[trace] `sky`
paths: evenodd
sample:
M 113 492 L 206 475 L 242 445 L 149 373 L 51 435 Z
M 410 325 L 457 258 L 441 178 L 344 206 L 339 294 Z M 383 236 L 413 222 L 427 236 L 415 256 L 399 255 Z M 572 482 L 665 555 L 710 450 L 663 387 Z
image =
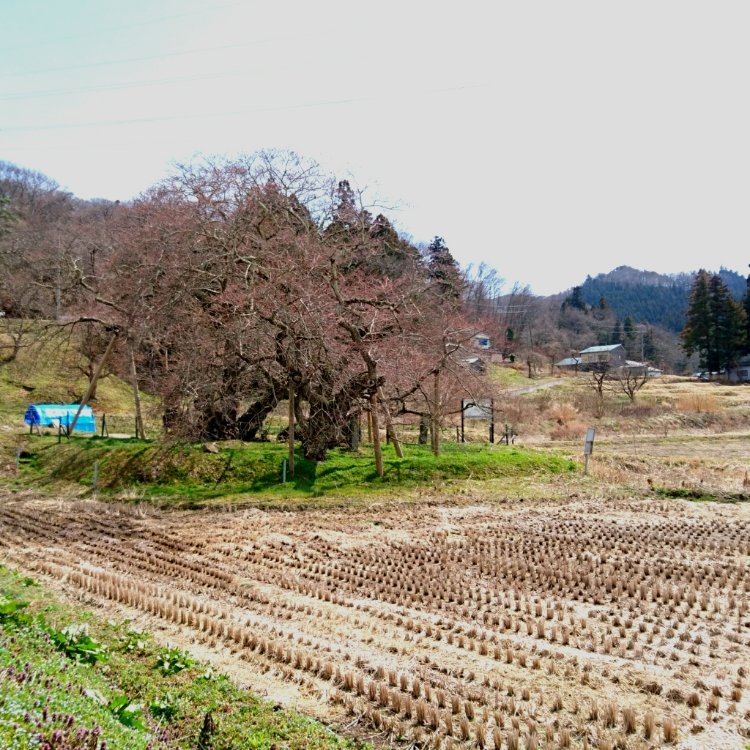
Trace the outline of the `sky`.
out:
M 728 267 L 746 275 L 750 256 L 750 2 L 690 0 L 564 0 L 464 0 L 460 3 L 413 0 L 362 3 L 333 0 L 243 0 L 0 0 L 3 43 L 0 47 L 0 159 L 43 172 L 79 197 L 129 200 L 168 174 L 173 165 L 205 155 L 250 153 L 261 148 L 290 149 L 355 182 L 417 243 L 441 235 L 461 265 L 487 263 L 510 284 L 529 284 L 536 294 L 553 294 L 623 264 L 664 273 Z

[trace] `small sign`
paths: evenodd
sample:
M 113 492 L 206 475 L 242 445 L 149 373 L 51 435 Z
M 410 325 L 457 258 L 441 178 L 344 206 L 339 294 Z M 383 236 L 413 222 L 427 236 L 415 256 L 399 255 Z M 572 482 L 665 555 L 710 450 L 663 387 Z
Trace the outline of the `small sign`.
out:
M 587 456 L 593 454 L 593 448 L 596 430 L 592 427 L 588 427 L 586 432 L 584 448 L 584 455 Z

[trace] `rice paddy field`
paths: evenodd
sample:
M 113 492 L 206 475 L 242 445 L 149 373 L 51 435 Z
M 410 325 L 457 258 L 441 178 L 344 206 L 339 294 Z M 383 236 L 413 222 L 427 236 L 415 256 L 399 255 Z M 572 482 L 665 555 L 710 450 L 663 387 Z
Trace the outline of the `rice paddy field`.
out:
M 242 507 L 185 512 L 73 499 L 54 501 L 4 495 L 0 504 L 0 559 L 45 583 L 67 599 L 87 605 L 112 618 L 125 618 L 213 663 L 243 685 L 377 745 L 470 748 L 744 748 L 750 740 L 750 564 L 750 504 L 693 502 L 654 494 L 641 497 L 570 497 L 552 502 L 489 497 L 483 502 L 375 502 L 363 509 L 281 512 Z

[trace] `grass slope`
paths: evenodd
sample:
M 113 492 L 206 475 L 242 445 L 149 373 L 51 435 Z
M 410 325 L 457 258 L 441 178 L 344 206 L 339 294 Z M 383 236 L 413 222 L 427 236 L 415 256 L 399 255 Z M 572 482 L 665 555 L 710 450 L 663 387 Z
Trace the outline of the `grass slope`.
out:
M 89 612 L 63 605 L 35 583 L 0 566 L 0 747 L 17 750 L 29 748 L 107 750 L 165 750 L 184 747 L 218 750 L 246 750 L 276 747 L 339 750 L 358 747 L 319 723 L 259 699 L 177 649 L 157 646 L 148 634 L 130 629 L 128 623 L 102 622 Z
M 287 455 L 286 446 L 274 443 L 221 443 L 217 454 L 206 452 L 201 445 L 152 443 L 145 441 L 90 438 L 74 438 L 59 445 L 53 437 L 32 437 L 27 445 L 31 456 L 23 467 L 18 484 L 41 486 L 62 480 L 92 487 L 94 462 L 98 463 L 98 489 L 112 493 L 130 490 L 144 498 L 195 501 L 249 493 L 273 498 L 319 496 L 331 493 L 357 494 L 375 490 L 406 488 L 455 480 L 505 478 L 533 475 L 553 475 L 575 471 L 576 464 L 556 454 L 513 447 L 445 444 L 439 457 L 435 457 L 426 446 L 404 445 L 404 459 L 397 458 L 389 446 L 384 452 L 385 473 L 382 479 L 376 475 L 370 453 L 353 454 L 344 450 L 332 450 L 326 462 L 316 463 L 297 456 L 295 477 L 282 485 L 282 462 Z

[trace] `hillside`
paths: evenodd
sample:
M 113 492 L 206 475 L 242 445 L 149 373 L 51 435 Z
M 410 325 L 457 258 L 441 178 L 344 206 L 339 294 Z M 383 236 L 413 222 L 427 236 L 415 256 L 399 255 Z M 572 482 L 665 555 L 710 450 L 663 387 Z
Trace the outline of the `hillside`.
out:
M 621 320 L 630 315 L 637 323 L 650 323 L 674 332 L 680 332 L 684 326 L 689 295 L 694 276 L 690 274 L 662 274 L 637 269 L 627 266 L 621 266 L 608 273 L 587 278 L 581 286 L 582 300 L 591 305 L 598 305 L 602 297 Z M 722 269 L 718 273 L 737 300 L 742 298 L 746 289 L 746 279 L 734 271 Z

